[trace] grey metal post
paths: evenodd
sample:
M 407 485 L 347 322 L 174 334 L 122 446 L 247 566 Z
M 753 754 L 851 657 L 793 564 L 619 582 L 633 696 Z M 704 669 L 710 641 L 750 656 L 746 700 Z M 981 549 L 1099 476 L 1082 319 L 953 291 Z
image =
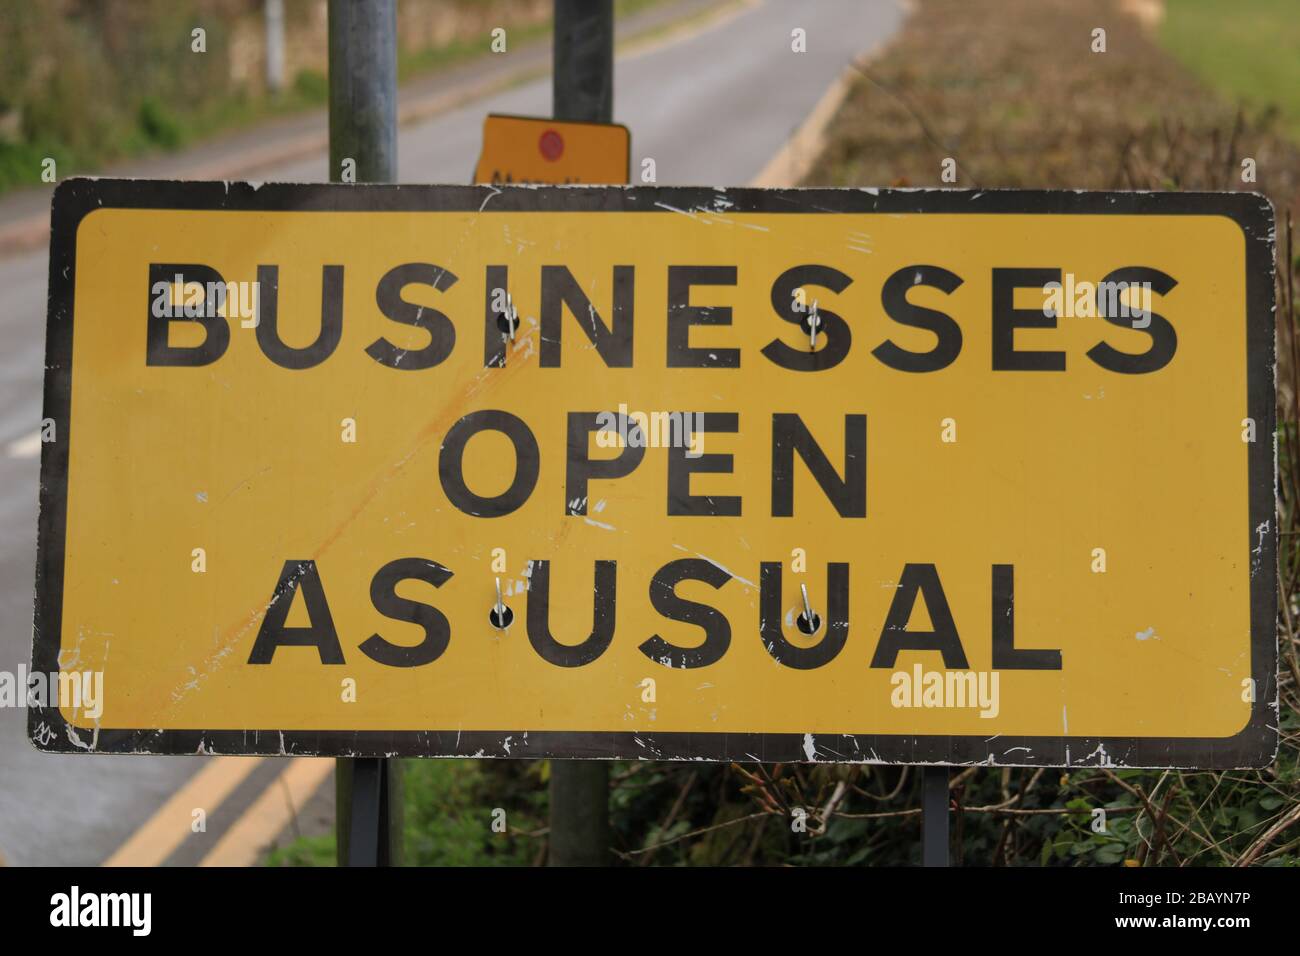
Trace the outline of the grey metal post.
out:
M 328 15 L 331 181 L 341 181 L 344 160 L 354 161 L 356 182 L 393 182 L 397 178 L 396 127 L 396 0 L 329 0 Z
M 560 120 L 611 122 L 613 113 L 613 0 L 554 0 L 553 116 Z M 603 866 L 609 863 L 608 764 L 602 761 L 578 760 L 552 760 L 549 789 L 549 866 Z
M 613 113 L 613 0 L 555 0 L 554 14 L 553 79 L 553 114 L 555 119 L 594 122 L 611 122 Z
M 549 787 L 549 866 L 606 866 L 609 861 L 608 783 L 608 762 L 589 760 L 552 760 Z
M 265 22 L 266 66 L 266 82 L 268 90 L 273 93 L 278 93 L 284 88 L 284 11 L 283 0 L 265 0 L 264 10 Z
M 397 180 L 396 121 L 396 0 L 329 0 L 328 11 L 330 153 L 330 181 L 391 182 Z M 383 758 L 343 759 L 336 760 L 336 840 L 339 865 L 400 865 L 402 861 L 402 793 L 400 763 Z
M 922 787 L 923 867 L 949 867 L 949 767 L 922 767 Z

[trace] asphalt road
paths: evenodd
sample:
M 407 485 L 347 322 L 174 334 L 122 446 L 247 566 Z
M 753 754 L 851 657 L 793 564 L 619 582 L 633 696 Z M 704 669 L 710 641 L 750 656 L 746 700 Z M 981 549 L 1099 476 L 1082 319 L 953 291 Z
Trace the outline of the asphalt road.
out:
M 634 176 L 644 158 L 654 158 L 659 184 L 744 185 L 763 169 L 851 60 L 880 46 L 897 28 L 904 16 L 895 0 L 765 0 L 711 26 L 619 57 L 616 67 L 615 119 L 631 127 Z M 98 865 L 179 786 L 199 769 L 201 759 L 41 755 L 27 743 L 25 711 L 0 707 L 0 853 L 9 864 Z M 48 255 L 41 250 L 0 260 L 0 669 L 13 673 L 30 662 L 42 377 Z M 400 130 L 398 175 L 403 182 L 469 182 L 478 154 L 484 113 L 550 114 L 550 78 L 525 84 Z M 327 158 L 321 154 L 265 170 L 256 178 L 281 181 L 327 180 Z M 807 53 L 791 52 L 791 32 L 797 27 L 806 31 Z

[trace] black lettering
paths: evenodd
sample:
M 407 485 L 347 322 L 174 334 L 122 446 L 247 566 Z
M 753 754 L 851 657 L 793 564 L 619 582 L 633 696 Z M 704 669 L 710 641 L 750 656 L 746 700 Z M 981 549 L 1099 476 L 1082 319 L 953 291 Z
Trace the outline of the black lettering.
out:
M 691 475 L 695 473 L 733 473 L 733 455 L 720 453 L 701 453 L 695 456 L 691 446 L 700 447 L 687 436 L 686 443 L 675 443 L 666 449 L 668 461 L 668 488 L 667 513 L 671 516 L 717 516 L 736 517 L 741 515 L 741 499 L 737 496 L 707 495 L 692 495 L 690 489 Z M 723 413 L 716 412 L 682 416 L 687 420 L 702 421 L 701 440 L 707 432 L 732 433 L 738 432 L 738 414 L 729 412 Z
M 939 650 L 946 669 L 968 669 L 967 661 L 935 564 L 909 564 L 905 565 L 870 666 L 874 668 L 894 668 L 898 652 L 903 650 Z M 918 594 L 922 596 L 935 630 L 931 632 L 911 632 L 906 629 Z
M 776 365 L 795 371 L 817 371 L 837 366 L 848 354 L 852 336 L 848 324 L 837 314 L 818 305 L 817 312 L 821 322 L 818 328 L 818 343 L 825 343 L 816 350 L 792 347 L 776 338 L 761 350 L 762 354 Z M 773 309 L 781 319 L 799 326 L 807 334 L 810 314 L 815 297 L 809 296 L 805 287 L 805 311 L 796 310 L 794 293 L 797 288 L 811 286 L 823 287 L 837 293 L 844 291 L 853 281 L 849 276 L 831 267 L 810 264 L 794 267 L 781 274 L 773 284 L 770 296 Z
M 395 645 L 376 632 L 360 645 L 360 650 L 378 663 L 396 667 L 413 667 L 428 664 L 438 659 L 447 648 L 450 637 L 450 626 L 444 614 L 435 607 L 398 596 L 395 590 L 397 584 L 405 580 L 420 580 L 439 587 L 452 577 L 452 572 L 438 563 L 421 558 L 410 557 L 395 560 L 383 566 L 373 577 L 370 588 L 371 602 L 380 613 L 391 619 L 420 625 L 424 632 L 424 638 L 417 646 Z
M 340 265 L 325 265 L 322 272 L 321 329 L 315 341 L 307 347 L 295 348 L 285 345 L 278 335 L 278 266 L 258 266 L 259 317 L 256 329 L 256 339 L 264 354 L 276 364 L 286 369 L 299 370 L 315 367 L 329 357 L 339 344 L 342 330 L 344 267 Z
M 538 479 L 540 460 L 538 444 L 528 426 L 516 416 L 506 411 L 485 409 L 471 412 L 456 422 L 446 435 L 439 455 L 439 475 L 444 492 L 451 503 L 465 514 L 481 517 L 498 517 L 509 514 L 521 507 L 532 493 Z M 498 431 L 506 435 L 514 447 L 515 471 L 511 484 L 505 492 L 493 498 L 482 497 L 468 489 L 463 476 L 463 461 L 466 444 L 476 433 L 487 430 Z
M 994 565 L 992 569 L 992 666 L 994 670 L 1062 670 L 1061 651 L 1054 649 L 1017 649 L 1014 645 L 1014 565 Z
M 728 326 L 732 324 L 732 310 L 729 306 L 699 307 L 689 305 L 692 286 L 735 286 L 737 281 L 737 268 L 733 266 L 668 266 L 667 368 L 740 368 L 740 350 L 732 348 L 693 348 L 688 344 L 691 326 Z
M 588 457 L 590 433 L 601 430 L 601 416 L 617 420 L 615 413 L 568 412 L 565 494 L 566 515 L 587 515 L 588 486 L 591 479 L 614 479 L 623 477 L 630 473 L 641 463 L 645 453 L 644 445 L 625 444 L 613 458 L 592 459 Z
M 579 284 L 565 266 L 543 265 L 541 273 L 541 334 L 540 367 L 561 367 L 561 338 L 563 309 L 566 305 L 608 368 L 633 367 L 634 267 L 630 265 L 614 266 L 611 326 L 606 326 Z
M 1102 288 L 1098 286 L 1098 314 L 1113 325 L 1146 333 L 1153 341 L 1145 353 L 1136 355 L 1118 350 L 1103 341 L 1086 353 L 1096 364 L 1110 371 L 1128 374 L 1139 374 L 1157 371 L 1169 363 L 1175 354 L 1178 335 L 1170 322 L 1158 313 L 1151 311 L 1149 325 L 1141 329 L 1134 325 L 1134 316 L 1125 317 L 1116 310 L 1116 314 L 1107 314 L 1110 310 L 1102 300 Z M 1177 284 L 1176 280 L 1160 270 L 1144 267 L 1125 267 L 1113 271 L 1103 278 L 1102 283 L 1149 283 L 1154 293 L 1166 296 Z
M 505 367 L 508 344 L 507 335 L 502 332 L 500 320 L 502 313 L 497 307 L 499 297 L 503 300 L 508 287 L 508 267 L 503 265 L 487 265 L 485 272 L 484 358 L 484 368 Z
M 1015 289 L 1031 288 L 1041 291 L 1048 283 L 1061 281 L 1061 269 L 1015 268 L 993 268 L 992 274 L 992 370 L 1053 371 L 1065 371 L 1067 358 L 1063 351 L 1016 351 L 1014 343 L 1014 334 L 1017 328 L 1043 329 L 1056 327 L 1056 317 L 1046 315 L 1044 309 L 1015 309 L 1014 304 Z
M 365 352 L 385 367 L 415 370 L 421 370 L 436 366 L 451 354 L 456 338 L 454 326 L 445 314 L 428 306 L 417 305 L 403 299 L 401 294 L 406 285 L 417 283 L 430 286 L 440 291 L 446 291 L 457 281 L 457 277 L 447 270 L 429 263 L 407 263 L 390 269 L 380 280 L 376 289 L 376 302 L 380 311 L 389 319 L 424 330 L 429 336 L 429 343 L 420 350 L 402 349 L 381 337 L 366 348 Z
M 311 560 L 285 561 L 249 658 L 248 664 L 270 664 L 277 648 L 283 646 L 316 646 L 322 665 L 345 664 L 336 630 L 315 563 Z M 286 621 L 295 595 L 300 591 L 303 595 L 311 624 L 306 627 L 285 627 Z
M 181 305 L 171 304 L 172 287 L 177 275 L 182 277 L 181 295 L 185 286 L 195 282 L 202 285 L 205 291 L 219 287 L 224 298 L 225 283 L 223 277 L 213 268 L 200 264 L 149 263 L 149 304 L 147 324 L 146 366 L 195 367 L 209 365 L 221 357 L 229 346 L 230 332 L 226 318 L 216 314 L 205 299 L 198 315 L 186 316 Z M 197 322 L 205 331 L 204 341 L 198 346 L 173 346 L 168 343 L 171 322 Z M 167 287 L 160 295 L 155 293 L 160 282 Z
M 825 636 L 813 647 L 798 647 L 785 638 L 782 617 L 782 564 L 778 562 L 762 562 L 760 566 L 760 631 L 763 643 L 768 652 L 778 663 L 795 669 L 806 670 L 822 666 L 836 657 L 845 644 L 848 632 L 849 598 L 849 565 L 845 563 L 827 563 L 827 605 L 820 626 L 826 628 Z
M 696 647 L 684 648 L 670 643 L 658 634 L 653 635 L 639 646 L 639 650 L 652 660 L 671 668 L 696 668 L 708 666 L 720 660 L 728 649 L 731 638 L 730 625 L 725 615 L 716 608 L 677 596 L 675 586 L 683 580 L 699 580 L 719 589 L 731 579 L 730 574 L 711 562 L 696 558 L 685 558 L 673 561 L 659 569 L 652 579 L 649 588 L 650 601 L 656 610 L 667 619 L 695 625 L 704 631 L 704 641 Z
M 855 414 L 845 415 L 845 476 L 842 480 L 797 414 L 774 413 L 772 424 L 772 516 L 777 517 L 793 517 L 794 498 L 793 459 L 796 451 L 840 516 L 857 518 L 866 517 L 866 416 Z
M 609 645 L 613 637 L 616 617 L 616 561 L 599 560 L 595 561 L 595 581 L 593 595 L 593 626 L 590 635 L 577 645 L 562 644 L 556 641 L 549 630 L 549 561 L 539 560 L 531 562 L 532 571 L 529 580 L 527 602 L 527 631 L 529 640 L 535 651 L 547 662 L 563 667 L 579 667 L 597 659 Z
M 886 365 L 899 371 L 916 372 L 930 372 L 945 368 L 957 358 L 962 346 L 963 338 L 960 326 L 946 313 L 914 305 L 907 301 L 907 292 L 915 286 L 930 286 L 951 295 L 964 281 L 952 272 L 937 266 L 917 265 L 898 270 L 887 279 L 882 289 L 881 299 L 884 310 L 892 319 L 900 324 L 933 332 L 937 340 L 934 348 L 927 353 L 917 353 L 904 349 L 888 339 L 871 353 Z

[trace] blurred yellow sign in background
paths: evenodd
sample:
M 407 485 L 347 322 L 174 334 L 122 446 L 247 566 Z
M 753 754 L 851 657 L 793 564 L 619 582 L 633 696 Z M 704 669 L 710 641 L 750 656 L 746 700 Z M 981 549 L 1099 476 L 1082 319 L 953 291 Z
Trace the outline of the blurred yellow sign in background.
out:
M 561 121 L 550 119 L 489 114 L 484 123 L 483 148 L 474 176 L 475 183 L 496 184 L 616 184 L 629 182 L 630 134 L 626 125 Z

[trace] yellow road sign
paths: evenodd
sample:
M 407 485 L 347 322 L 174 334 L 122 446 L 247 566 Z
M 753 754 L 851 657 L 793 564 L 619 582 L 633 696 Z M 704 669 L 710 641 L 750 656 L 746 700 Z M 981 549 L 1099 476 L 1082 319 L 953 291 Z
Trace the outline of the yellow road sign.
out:
M 621 124 L 566 121 L 489 113 L 484 122 L 483 148 L 474 176 L 474 182 L 496 184 L 608 184 L 629 182 L 630 132 Z
M 34 672 L 103 675 L 100 702 L 56 700 L 30 711 L 37 746 L 59 751 L 554 756 L 1172 766 L 1259 765 L 1275 751 L 1276 646 L 1271 208 L 1253 195 L 266 185 L 71 180 L 58 188 L 54 207 L 46 397 Z

